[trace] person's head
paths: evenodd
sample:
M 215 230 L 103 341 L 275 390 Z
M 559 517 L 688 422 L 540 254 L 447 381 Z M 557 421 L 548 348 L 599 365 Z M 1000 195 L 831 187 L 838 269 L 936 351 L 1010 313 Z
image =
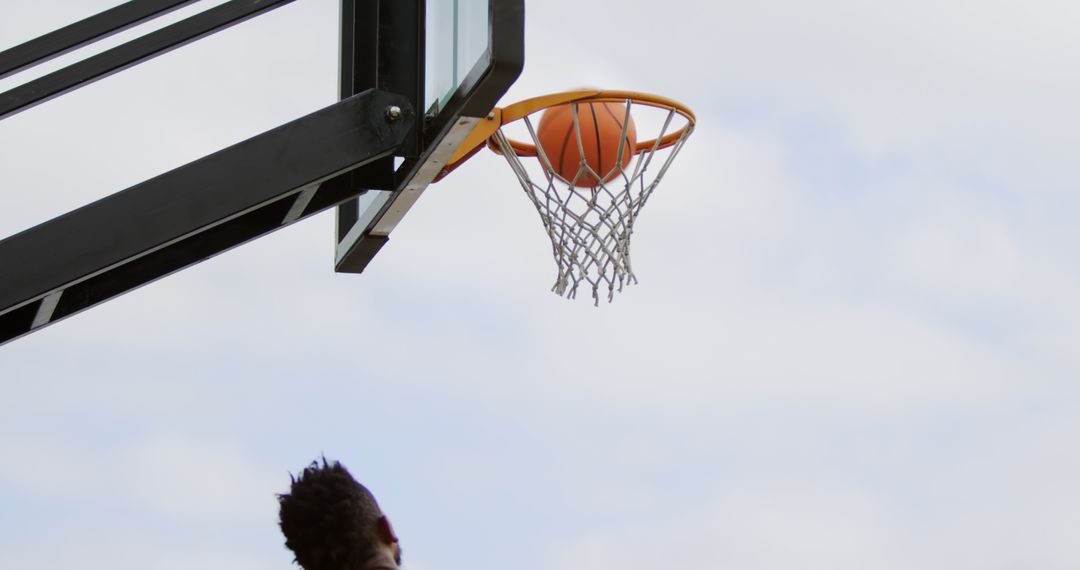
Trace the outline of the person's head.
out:
M 339 462 L 328 463 L 324 457 L 321 465 L 315 461 L 297 477 L 292 478 L 290 492 L 279 496 L 280 509 L 279 516 L 280 527 L 286 539 L 285 545 L 294 553 L 296 562 L 305 570 L 395 570 L 400 563 L 401 550 L 389 520 L 381 511 L 373 495 L 353 478 Z

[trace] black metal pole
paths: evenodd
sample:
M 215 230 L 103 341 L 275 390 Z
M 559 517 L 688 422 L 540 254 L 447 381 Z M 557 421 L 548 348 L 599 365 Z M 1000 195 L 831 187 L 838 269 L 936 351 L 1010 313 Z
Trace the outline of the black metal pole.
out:
M 65 53 L 109 36 L 192 3 L 197 0 L 132 0 L 4 51 L 0 53 L 0 79 L 27 68 L 50 60 Z
M 137 64 L 285 4 L 294 0 L 232 0 L 225 3 L 86 59 L 0 94 L 0 119 L 44 102 L 77 88 Z
M 0 344 L 36 330 L 82 310 L 352 198 L 360 192 L 337 175 L 390 155 L 401 145 L 416 123 L 416 115 L 407 97 L 371 89 L 323 109 L 0 241 Z

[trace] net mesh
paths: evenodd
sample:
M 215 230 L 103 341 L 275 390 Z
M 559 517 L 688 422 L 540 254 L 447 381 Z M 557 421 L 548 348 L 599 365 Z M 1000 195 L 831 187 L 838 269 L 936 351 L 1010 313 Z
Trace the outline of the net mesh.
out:
M 631 264 L 630 246 L 636 220 L 642 209 L 692 131 L 694 125 L 676 125 L 678 115 L 673 108 L 658 123 L 656 136 L 638 137 L 656 141 L 647 147 L 634 149 L 625 144 L 629 119 L 636 110 L 634 101 L 626 100 L 626 120 L 621 121 L 622 130 L 615 167 L 607 172 L 596 172 L 586 160 L 577 103 L 571 103 L 572 135 L 569 144 L 577 144 L 580 159 L 576 175 L 568 180 L 559 174 L 542 147 L 530 117 L 524 117 L 523 122 L 536 147 L 536 157 L 519 155 L 514 144 L 501 128 L 493 137 L 494 146 L 507 159 L 526 194 L 538 212 L 549 237 L 558 272 L 552 291 L 567 298 L 576 298 L 580 286 L 588 289 L 596 306 L 603 296 L 610 302 L 625 285 L 638 283 Z M 662 145 L 660 140 L 677 126 L 686 126 L 672 145 Z M 623 168 L 625 154 L 633 154 Z M 575 182 L 589 181 L 589 185 L 575 186 Z M 639 133 L 643 125 L 638 121 Z

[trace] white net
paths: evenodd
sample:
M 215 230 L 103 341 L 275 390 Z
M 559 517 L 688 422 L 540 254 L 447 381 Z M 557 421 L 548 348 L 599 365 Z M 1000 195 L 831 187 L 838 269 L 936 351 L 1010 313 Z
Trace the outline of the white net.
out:
M 590 127 L 596 116 L 590 112 L 579 114 L 579 103 L 570 103 L 572 126 L 566 144 L 577 144 L 576 166 L 562 164 L 564 156 L 557 157 L 554 167 L 529 116 L 522 121 L 536 148 L 536 157 L 518 152 L 523 145 L 512 141 L 502 128 L 492 138 L 494 146 L 508 161 L 540 216 L 551 243 L 558 272 L 552 291 L 567 298 L 575 298 L 580 286 L 589 289 L 595 305 L 604 296 L 609 303 L 625 285 L 638 282 L 631 263 L 630 245 L 637 217 L 694 128 L 673 109 L 664 109 L 658 113 L 656 108 L 625 100 L 625 119 L 618 123 L 622 130 L 613 166 L 605 172 L 597 172 L 596 151 L 590 163 L 587 145 L 592 132 Z M 637 139 L 653 143 L 645 146 L 623 143 L 634 140 L 626 134 L 636 123 Z M 680 128 L 682 132 L 673 140 L 661 141 Z M 655 136 L 641 136 L 642 129 L 655 132 Z M 587 124 L 583 138 L 581 123 Z

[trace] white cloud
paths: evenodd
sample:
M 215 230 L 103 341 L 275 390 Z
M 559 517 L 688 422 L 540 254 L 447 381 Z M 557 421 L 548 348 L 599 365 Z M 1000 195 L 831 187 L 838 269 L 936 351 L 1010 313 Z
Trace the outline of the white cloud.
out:
M 24 496 L 48 503 L 76 501 L 82 497 L 109 498 L 108 502 L 153 518 L 176 521 L 263 523 L 276 517 L 275 492 L 280 492 L 288 481 L 286 472 L 277 473 L 255 463 L 240 446 L 173 436 L 142 437 L 117 446 L 78 445 L 49 434 L 31 432 L 4 439 L 0 464 L 0 479 L 20 490 Z M 104 515 L 108 521 L 115 515 Z
M 271 567 L 285 567 L 291 557 L 282 551 L 275 556 L 263 552 L 256 554 L 244 546 L 224 544 L 212 539 L 189 539 L 185 537 L 170 537 L 141 528 L 129 526 L 93 526 L 68 525 L 28 542 L 0 552 L 0 564 L 10 568 L 44 568 L 129 569 L 178 570 L 196 567 L 217 570 L 253 570 Z
M 299 224 L 0 348 L 0 479 L 4 492 L 45 510 L 41 541 L 4 542 L 2 566 L 210 567 L 251 567 L 286 560 L 273 524 L 273 499 L 293 470 L 323 448 L 357 458 L 409 532 L 407 549 L 423 567 L 525 567 L 952 568 L 1075 566 L 1076 395 L 1077 271 L 1073 160 L 1077 83 L 1068 73 L 1076 7 L 1049 1 L 1025 4 L 776 2 L 592 5 L 530 2 L 528 70 L 506 100 L 587 84 L 646 90 L 686 100 L 699 111 L 700 127 L 650 203 L 634 237 L 637 284 L 598 310 L 548 293 L 554 275 L 547 237 L 509 170 L 499 157 L 482 154 L 427 192 L 363 276 L 332 275 L 330 215 Z M 259 20 L 0 123 L 4 184 L 17 190 L 0 215 L 3 236 L 330 102 L 334 91 L 334 2 L 297 2 Z M 110 497 L 134 512 L 79 540 L 97 503 L 87 497 Z M 234 549 L 210 536 L 243 528 L 259 535 Z M 195 537 L 133 526 L 147 520 L 165 526 L 206 527 Z M 460 543 L 482 528 L 493 555 Z M 111 553 L 122 539 L 138 545 Z

